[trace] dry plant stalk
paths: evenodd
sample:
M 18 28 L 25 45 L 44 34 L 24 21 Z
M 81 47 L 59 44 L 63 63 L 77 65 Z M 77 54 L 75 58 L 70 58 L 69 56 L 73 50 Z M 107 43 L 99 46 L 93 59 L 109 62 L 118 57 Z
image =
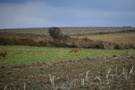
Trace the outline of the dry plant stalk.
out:
M 24 90 L 26 90 L 26 86 L 24 82 Z
M 76 85 L 76 81 L 78 80 L 74 79 L 73 82 L 73 87 L 77 86 Z
M 126 80 L 128 79 L 127 73 L 125 69 L 125 67 L 123 67 L 121 75 L 124 75 Z
M 81 86 L 85 86 L 84 85 L 85 80 L 83 79 L 81 79 Z
M 7 84 L 4 88 L 4 90 L 6 90 L 7 86 Z
M 85 81 L 89 82 L 88 81 L 88 75 L 90 71 L 88 71 L 86 72 Z
M 134 69 L 133 71 L 134 67 L 134 66 L 133 64 L 130 70 L 129 74 L 133 74 Z
M 96 76 L 96 78 L 100 83 L 101 85 L 101 81 L 102 81 L 100 77 Z
M 125 73 L 125 68 L 123 66 L 122 73 L 120 74 L 124 75 Z
M 54 81 L 54 76 L 51 76 L 49 73 L 50 81 L 54 87 L 55 84 Z
M 73 79 L 70 84 L 71 86 L 75 87 L 76 85 L 76 81 L 78 80 L 74 79 Z
M 111 71 L 111 69 L 110 67 L 106 75 L 106 79 L 108 79 L 109 76 Z
M 118 74 L 118 68 L 116 64 L 115 72 L 116 78 Z

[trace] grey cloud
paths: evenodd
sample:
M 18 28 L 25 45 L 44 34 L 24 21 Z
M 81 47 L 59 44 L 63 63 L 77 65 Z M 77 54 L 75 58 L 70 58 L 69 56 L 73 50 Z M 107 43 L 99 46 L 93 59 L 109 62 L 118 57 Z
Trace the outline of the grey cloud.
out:
M 76 5 L 74 0 L 73 1 L 72 5 L 70 5 L 72 7 L 68 7 L 68 6 L 72 1 L 69 0 L 69 3 L 65 6 L 63 5 L 58 6 L 54 4 L 56 4 L 60 2 L 54 3 L 53 0 L 41 0 L 37 1 L 29 0 L 27 2 L 23 3 L 0 3 L 0 28 L 5 28 L 24 27 L 36 27 L 64 26 L 103 26 L 108 25 L 112 26 L 119 25 L 126 25 L 130 24 L 135 26 L 134 24 L 135 22 L 135 5 L 133 5 L 134 0 L 107 0 L 109 1 L 104 0 L 100 1 L 89 0 L 83 1 L 88 3 L 85 5 L 87 6 L 83 7 L 81 5 L 81 3 Z M 78 2 L 78 3 L 82 1 L 79 0 Z M 90 3 L 90 1 L 92 1 L 92 3 Z M 127 6 L 125 6 L 126 4 L 127 2 Z

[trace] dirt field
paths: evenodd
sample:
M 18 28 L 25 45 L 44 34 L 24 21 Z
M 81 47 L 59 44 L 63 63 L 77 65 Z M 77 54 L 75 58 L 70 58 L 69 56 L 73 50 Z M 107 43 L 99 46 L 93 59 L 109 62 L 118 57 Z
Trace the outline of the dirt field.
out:
M 12 65 L 6 66 L 0 66 L 0 90 L 28 90 L 134 90 L 135 88 L 135 55 L 133 54 L 128 53 L 126 54 L 117 56 L 117 55 L 110 56 L 106 57 L 100 57 L 92 58 L 88 57 L 84 59 L 78 60 L 61 61 L 57 62 L 49 62 L 47 63 L 43 62 L 39 62 L 31 64 Z

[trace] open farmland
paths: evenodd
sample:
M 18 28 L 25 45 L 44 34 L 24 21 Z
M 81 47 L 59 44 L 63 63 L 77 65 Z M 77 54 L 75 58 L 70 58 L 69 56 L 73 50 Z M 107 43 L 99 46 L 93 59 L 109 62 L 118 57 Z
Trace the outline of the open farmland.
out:
M 29 90 L 134 90 L 135 88 L 135 57 L 134 50 L 129 50 L 129 52 L 121 54 L 122 50 L 116 51 L 111 51 L 101 50 L 103 51 L 97 50 L 83 50 L 77 53 L 68 53 L 70 57 L 71 55 L 79 57 L 81 55 L 82 57 L 82 53 L 86 52 L 85 54 L 89 52 L 92 53 L 96 52 L 96 56 L 99 56 L 97 57 L 93 57 L 89 54 L 86 58 L 80 59 L 75 58 L 71 60 L 61 61 L 62 60 L 57 60 L 58 58 L 59 57 L 55 58 L 57 61 L 53 62 L 52 63 L 50 58 L 50 62 L 43 61 L 41 61 L 46 59 L 39 60 L 41 59 L 36 58 L 38 62 L 31 62 L 32 64 L 26 62 L 31 60 L 30 59 L 27 55 L 28 53 L 28 55 L 33 54 L 33 60 L 37 54 L 37 53 L 34 54 L 31 50 L 31 49 L 27 47 L 23 47 L 25 49 L 25 53 L 21 51 L 22 47 L 21 46 L 20 48 L 21 52 L 17 51 L 18 47 L 16 47 L 16 49 L 9 53 L 9 55 L 4 59 L 0 59 L 1 62 L 6 61 L 9 63 L 8 60 L 13 61 L 12 57 L 13 58 L 17 58 L 15 62 L 22 62 L 18 59 L 21 59 L 22 57 L 18 57 L 21 53 L 24 58 L 25 57 L 26 61 L 24 61 L 28 64 L 21 63 L 23 64 L 16 64 L 6 65 L 6 66 L 1 64 L 0 67 L 0 89 L 3 90 L 16 90 L 20 89 Z M 8 50 L 12 50 L 13 47 L 11 48 L 8 47 Z M 61 51 L 59 47 L 60 51 L 56 53 L 60 53 L 64 50 Z M 41 50 L 40 54 L 43 54 L 42 50 Z M 47 52 L 51 54 L 53 52 Z M 64 51 L 67 50 L 69 49 L 65 49 Z M 53 50 L 57 50 L 57 48 Z M 107 54 L 112 54 L 110 55 Z
M 7 51 L 7 57 L 0 57 L 0 90 L 134 90 L 135 88 L 135 49 L 125 49 L 120 50 L 110 49 L 93 49 L 89 47 L 87 48 L 81 48 L 81 50 L 77 52 L 69 53 L 72 49 L 78 48 L 64 47 L 53 47 L 50 45 L 47 47 L 28 46 L 30 41 L 34 40 L 34 42 L 40 41 L 39 43 L 44 45 L 49 43 L 46 40 L 48 39 L 49 42 L 50 38 L 48 38 L 48 32 L 46 27 L 46 30 L 39 28 L 41 29 L 20 29 L 0 30 L 0 33 L 2 37 L 1 41 L 2 40 L 8 40 L 13 43 L 11 46 L 7 45 L 0 46 L 0 51 Z M 130 32 L 131 28 L 128 32 L 121 32 L 122 28 L 116 27 L 104 28 L 98 27 L 86 28 L 61 28 L 64 34 L 68 34 L 73 37 L 74 43 L 70 42 L 72 44 L 77 46 L 87 44 L 91 46 L 92 44 L 97 42 L 93 42 L 92 40 L 98 40 L 103 41 L 117 43 L 134 43 L 134 32 Z M 23 42 L 25 46 L 20 45 L 16 46 L 13 41 L 18 41 L 22 43 Z M 96 47 L 102 46 L 102 42 L 98 42 L 98 43 Z M 93 39 L 89 40 L 86 38 Z M 87 42 L 89 43 L 84 43 L 84 41 Z
M 100 34 L 86 35 L 80 35 L 79 38 L 86 38 L 96 41 L 103 41 L 107 42 L 116 43 L 131 44 L 134 44 L 135 46 L 135 32 L 129 32 L 125 33 L 116 33 L 104 34 Z M 77 37 L 79 36 L 75 36 L 73 37 Z
M 135 28 L 133 27 L 128 28 L 120 27 L 60 27 L 61 30 L 63 34 L 74 35 L 81 35 L 92 34 L 107 33 L 113 33 L 117 32 L 126 31 L 135 30 Z M 22 28 L 8 29 L 0 29 L 0 32 L 14 33 L 19 34 L 29 34 L 44 35 L 49 35 L 48 32 L 49 27 L 47 28 Z
M 50 28 L 35 28 L 11 29 L 1 29 L 0 32 L 0 45 L 21 45 L 32 46 L 36 46 L 55 47 L 76 47 L 87 48 L 91 48 L 110 49 L 131 49 L 135 48 L 134 40 L 135 36 L 135 28 L 133 27 L 95 27 L 60 27 L 62 34 L 67 34 L 68 38 L 64 41 L 60 40 L 53 40 L 52 37 L 49 36 L 48 29 Z M 75 38 L 72 38 L 73 37 Z

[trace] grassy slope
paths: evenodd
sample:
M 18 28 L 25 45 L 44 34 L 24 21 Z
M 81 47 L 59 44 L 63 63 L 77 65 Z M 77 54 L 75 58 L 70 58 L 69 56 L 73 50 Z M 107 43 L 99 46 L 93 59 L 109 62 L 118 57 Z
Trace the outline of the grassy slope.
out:
M 62 33 L 70 35 L 75 35 L 82 34 L 80 35 L 84 34 L 82 35 L 87 34 L 97 33 L 106 32 L 118 32 L 122 30 L 127 30 L 127 28 L 117 27 L 60 27 L 60 28 L 62 31 Z M 31 34 L 44 35 L 48 35 L 48 28 L 19 28 L 17 29 L 3 29 L 5 30 L 1 29 L 0 28 L 0 32 L 17 33 L 26 34 L 27 33 Z M 129 28 L 130 30 L 135 29 L 135 28 Z
M 93 40 L 97 40 L 110 42 L 115 43 L 122 43 L 126 44 L 130 43 L 135 44 L 134 40 L 135 42 L 135 32 L 129 32 L 127 33 L 118 33 L 104 34 L 100 34 L 86 35 L 80 35 L 79 38 L 88 38 Z M 75 37 L 77 36 L 72 36 Z
M 69 50 L 71 50 L 71 48 L 60 48 L 44 47 L 38 47 L 22 46 L 0 46 L 0 51 L 7 51 L 8 53 L 7 57 L 6 58 L 0 57 L 0 63 L 1 61 L 0 65 L 15 64 L 30 63 L 39 62 L 54 61 L 65 60 L 80 59 L 88 57 L 106 56 L 110 56 L 115 54 L 120 55 L 118 54 L 123 54 L 127 52 L 127 50 L 109 50 L 93 49 L 81 49 L 81 51 L 77 53 L 69 53 Z M 128 52 L 133 53 L 135 53 L 135 50 L 131 49 L 133 50 L 128 50 Z

